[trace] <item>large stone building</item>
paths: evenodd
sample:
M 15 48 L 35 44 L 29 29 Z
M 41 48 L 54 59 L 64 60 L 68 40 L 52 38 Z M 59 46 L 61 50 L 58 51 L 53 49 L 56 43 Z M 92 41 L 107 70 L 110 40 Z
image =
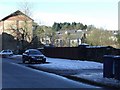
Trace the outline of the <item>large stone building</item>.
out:
M 18 42 L 22 41 L 23 40 L 29 42 L 32 40 L 33 34 L 33 29 L 32 31 L 33 27 L 33 19 L 32 19 L 28 16 L 21 12 L 22 11 L 17 10 L 17 11 L 7 16 L 0 20 L 0 34 L 2 37 L 2 44 L 1 44 L 3 49 L 13 49 L 13 50 L 19 47 Z

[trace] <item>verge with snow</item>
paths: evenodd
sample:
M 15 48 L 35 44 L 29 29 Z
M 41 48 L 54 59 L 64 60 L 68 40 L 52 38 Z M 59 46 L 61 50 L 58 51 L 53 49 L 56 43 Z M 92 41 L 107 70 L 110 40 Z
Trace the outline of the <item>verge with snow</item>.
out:
M 68 70 L 72 70 L 87 69 L 103 69 L 103 64 L 101 63 L 94 62 L 90 61 L 86 61 L 74 60 L 63 59 L 55 58 L 47 58 L 47 62 L 50 62 L 46 64 L 36 64 L 33 66 L 37 66 L 46 68 L 60 70 L 65 70 L 63 69 Z
M 49 72 L 55 73 L 61 75 L 66 75 L 73 76 L 79 78 L 81 78 L 91 81 L 98 83 L 101 83 L 107 85 L 118 87 L 120 87 L 120 81 L 112 78 L 103 78 L 103 63 L 101 63 L 90 61 L 86 61 L 74 60 L 64 59 L 54 58 L 50 58 L 46 57 L 47 61 L 47 63 L 43 64 L 32 64 L 28 65 L 38 69 Z M 20 58 L 19 54 L 18 56 L 14 56 L 15 58 L 19 57 Z

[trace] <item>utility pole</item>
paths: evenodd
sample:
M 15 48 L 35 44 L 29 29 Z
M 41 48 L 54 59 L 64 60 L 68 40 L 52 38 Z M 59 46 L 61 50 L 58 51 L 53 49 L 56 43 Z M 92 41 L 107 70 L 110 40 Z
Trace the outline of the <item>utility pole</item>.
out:
M 5 44 L 4 35 L 4 19 L 3 22 L 3 27 L 2 38 L 2 49 L 4 49 L 4 42 Z
M 17 29 L 17 53 L 19 53 L 19 47 L 20 49 L 19 42 L 19 21 L 17 19 L 16 23 Z
M 118 3 L 118 32 L 120 35 L 120 0 Z

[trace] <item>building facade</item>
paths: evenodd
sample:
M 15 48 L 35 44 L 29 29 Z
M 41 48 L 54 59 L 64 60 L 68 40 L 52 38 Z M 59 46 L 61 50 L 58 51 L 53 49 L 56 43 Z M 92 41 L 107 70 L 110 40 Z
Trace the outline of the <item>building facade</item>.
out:
M 32 19 L 28 16 L 21 12 L 22 11 L 17 10 L 17 11 L 11 14 L 0 20 L 0 35 L 2 35 L 2 42 L 3 45 L 2 46 L 3 49 L 15 49 L 15 47 L 19 47 L 15 45 L 18 43 L 16 42 L 24 40 L 28 42 L 31 42 L 33 35 L 33 29 L 32 31 L 33 25 L 32 26 L 33 22 L 33 19 Z M 10 39 L 9 36 L 13 38 L 11 39 L 14 39 L 12 43 L 12 45 L 10 44 L 11 42 L 8 42 L 10 41 L 6 39 Z M 5 44 L 9 44 L 10 46 L 9 46 Z M 15 46 L 13 47 L 9 47 L 11 46 Z M 4 35 L 5 33 L 5 36 L 3 36 Z

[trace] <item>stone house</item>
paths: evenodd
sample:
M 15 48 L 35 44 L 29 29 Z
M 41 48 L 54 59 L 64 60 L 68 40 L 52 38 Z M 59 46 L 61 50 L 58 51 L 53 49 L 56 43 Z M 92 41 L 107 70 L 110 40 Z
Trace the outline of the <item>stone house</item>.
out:
M 22 11 L 16 10 L 18 11 L 14 12 L 11 14 L 7 16 L 0 20 L 0 35 L 2 35 L 2 43 L 2 49 L 11 49 L 13 50 L 17 48 L 18 47 L 19 47 L 18 43 L 19 45 L 18 41 L 20 41 L 24 40 L 28 42 L 31 42 L 33 35 L 33 29 L 32 31 L 33 27 L 33 21 L 35 21 L 28 16 L 21 12 Z M 9 35 L 12 39 L 15 39 L 13 40 L 12 41 L 9 37 Z M 5 36 L 3 36 L 4 35 L 5 33 Z

